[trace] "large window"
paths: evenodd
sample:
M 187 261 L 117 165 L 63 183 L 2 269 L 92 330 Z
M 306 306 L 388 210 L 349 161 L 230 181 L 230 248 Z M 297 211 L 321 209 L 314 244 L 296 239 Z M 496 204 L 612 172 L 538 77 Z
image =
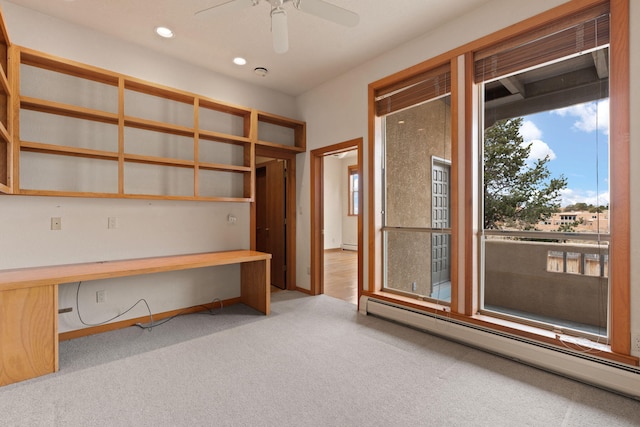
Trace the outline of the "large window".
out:
M 608 334 L 608 314 L 609 202 L 609 49 L 609 14 L 605 7 L 592 9 L 589 16 L 543 35 L 525 36 L 489 53 L 480 52 L 476 55 L 475 76 L 483 100 L 482 141 L 482 189 L 483 196 L 481 248 L 483 275 L 481 279 L 482 311 L 570 334 L 588 335 L 604 342 Z
M 380 166 L 384 181 L 381 198 L 384 204 L 383 213 L 384 289 L 408 296 L 448 303 L 451 299 L 451 250 L 450 207 L 451 119 L 450 73 L 449 67 L 445 66 L 423 75 L 420 81 L 405 82 L 404 87 L 380 91 L 377 102 L 380 126 L 383 131 L 383 162 Z
M 370 288 L 362 291 L 413 308 L 442 313 L 456 320 L 579 351 L 597 348 L 600 356 L 632 364 L 630 338 L 629 72 L 627 0 L 568 2 L 542 14 L 370 84 L 369 210 Z

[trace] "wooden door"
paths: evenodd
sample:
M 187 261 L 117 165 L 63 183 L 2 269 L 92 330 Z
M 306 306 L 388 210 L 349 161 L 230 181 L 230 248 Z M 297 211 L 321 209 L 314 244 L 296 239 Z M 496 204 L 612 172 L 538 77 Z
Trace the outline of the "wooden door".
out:
M 286 161 L 279 161 L 275 160 L 256 169 L 256 250 L 272 254 L 271 267 L 271 284 L 282 289 L 286 289 L 286 183 Z

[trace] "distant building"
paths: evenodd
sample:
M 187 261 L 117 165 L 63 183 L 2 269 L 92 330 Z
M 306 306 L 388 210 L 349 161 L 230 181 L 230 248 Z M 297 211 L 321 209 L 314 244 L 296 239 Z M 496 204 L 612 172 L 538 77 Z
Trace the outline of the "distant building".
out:
M 540 231 L 557 231 L 560 227 L 575 224 L 572 229 L 577 232 L 582 232 L 595 233 L 599 232 L 604 233 L 609 233 L 609 210 L 601 212 L 575 211 L 555 213 L 549 218 L 536 224 L 536 229 Z

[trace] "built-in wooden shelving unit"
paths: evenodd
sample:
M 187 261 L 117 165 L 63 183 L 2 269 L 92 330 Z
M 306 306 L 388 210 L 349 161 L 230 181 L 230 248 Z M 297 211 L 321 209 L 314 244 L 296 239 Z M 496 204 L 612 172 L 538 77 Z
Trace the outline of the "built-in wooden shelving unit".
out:
M 12 193 L 13 149 L 12 122 L 12 90 L 10 81 L 9 64 L 9 52 L 11 44 L 6 29 L 4 22 L 4 17 L 0 9 L 0 193 Z
M 272 114 L 262 112 L 258 112 L 258 137 L 257 144 L 274 148 L 290 150 L 296 152 L 304 152 L 306 149 L 306 126 L 304 122 L 294 120 Z
M 0 188 L 17 194 L 133 198 L 150 198 L 247 202 L 253 200 L 255 191 L 255 146 L 260 145 L 296 153 L 306 151 L 305 122 L 218 101 L 20 47 L 12 47 L 12 68 L 18 76 L 15 80 L 13 93 L 19 94 L 17 101 L 6 100 L 17 113 L 12 117 L 7 111 L 3 116 L 6 152 L 10 152 L 12 144 L 17 153 L 12 164 L 10 154 L 0 157 L 0 171 L 7 177 Z M 10 97 L 11 86 L 8 81 L 0 86 L 6 89 L 5 98 Z M 6 127 L 11 128 L 11 116 L 15 132 L 12 138 Z

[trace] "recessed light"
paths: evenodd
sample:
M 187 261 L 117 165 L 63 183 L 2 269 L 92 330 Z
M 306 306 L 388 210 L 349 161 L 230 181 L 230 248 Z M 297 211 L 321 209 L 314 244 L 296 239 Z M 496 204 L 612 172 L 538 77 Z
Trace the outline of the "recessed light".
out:
M 174 34 L 172 30 L 166 27 L 160 26 L 155 28 L 155 32 L 160 36 L 164 38 L 170 38 L 174 37 Z
M 248 61 L 244 58 L 240 57 L 235 57 L 233 60 L 234 64 L 239 65 L 245 65 L 247 62 Z

